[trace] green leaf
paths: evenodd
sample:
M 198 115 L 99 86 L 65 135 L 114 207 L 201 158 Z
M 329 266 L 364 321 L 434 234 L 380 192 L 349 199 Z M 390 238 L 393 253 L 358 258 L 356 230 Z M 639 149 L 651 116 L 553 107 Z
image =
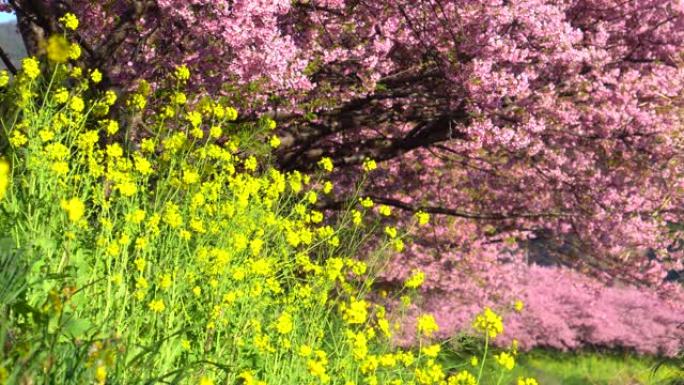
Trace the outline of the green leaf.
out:
M 73 338 L 79 338 L 83 337 L 85 333 L 92 329 L 93 327 L 92 323 L 85 319 L 71 318 L 64 324 L 63 328 L 64 334 L 65 334 Z

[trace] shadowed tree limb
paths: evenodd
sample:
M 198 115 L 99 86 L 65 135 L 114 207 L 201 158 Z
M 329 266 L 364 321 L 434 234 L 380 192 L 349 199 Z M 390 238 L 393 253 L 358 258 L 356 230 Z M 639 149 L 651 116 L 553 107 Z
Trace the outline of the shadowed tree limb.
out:
M 16 75 L 17 71 L 16 67 L 14 65 L 9 57 L 2 47 L 0 47 L 0 58 L 3 62 L 8 70 L 13 74 Z

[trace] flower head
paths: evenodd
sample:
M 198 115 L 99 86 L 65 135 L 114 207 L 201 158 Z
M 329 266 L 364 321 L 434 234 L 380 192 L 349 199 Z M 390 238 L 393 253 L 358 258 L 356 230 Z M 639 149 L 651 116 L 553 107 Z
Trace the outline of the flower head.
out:
M 414 269 L 412 272 L 411 276 L 405 281 L 404 286 L 407 288 L 417 288 L 421 286 L 425 279 L 425 273 L 422 271 L 418 269 Z
M 9 164 L 5 159 L 0 159 L 0 200 L 4 198 L 10 181 L 10 173 Z
M 70 56 L 70 45 L 66 38 L 60 35 L 53 35 L 48 39 L 46 48 L 47 54 L 48 59 L 53 62 L 58 63 L 63 63 L 67 62 Z
M 79 21 L 77 17 L 72 13 L 67 13 L 58 20 L 64 25 L 64 27 L 70 30 L 75 30 L 77 29 L 79 25 Z
M 364 171 L 369 172 L 374 170 L 377 168 L 377 164 L 375 160 L 371 159 L 368 159 L 363 162 L 362 167 Z
M 34 80 L 40 75 L 40 64 L 38 60 L 33 57 L 27 57 L 22 60 L 22 68 L 23 72 L 29 79 Z
M 503 325 L 502 318 L 488 307 L 483 310 L 483 312 L 478 315 L 473 323 L 473 327 L 477 330 L 481 332 L 486 334 L 490 338 L 495 338 L 499 334 L 503 332 Z
M 61 205 L 62 209 L 67 213 L 68 219 L 72 222 L 76 223 L 84 216 L 85 210 L 85 204 L 79 198 L 75 197 L 68 200 L 62 200 Z
M 515 365 L 515 358 L 510 354 L 506 352 L 503 352 L 499 354 L 494 356 L 495 360 L 500 366 L 509 371 L 511 371 Z
M 439 327 L 435 320 L 434 316 L 430 314 L 425 314 L 418 317 L 417 324 L 417 331 L 425 336 L 430 337 L 434 332 L 439 331 Z

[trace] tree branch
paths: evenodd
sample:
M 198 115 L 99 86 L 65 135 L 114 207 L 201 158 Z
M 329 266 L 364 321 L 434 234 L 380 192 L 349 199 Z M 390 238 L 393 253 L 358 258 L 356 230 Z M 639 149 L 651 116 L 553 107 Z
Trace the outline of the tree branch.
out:
M 8 70 L 14 75 L 16 75 L 17 71 L 16 67 L 14 65 L 9 57 L 1 46 L 0 47 L 0 57 Z
M 540 218 L 564 218 L 576 216 L 572 213 L 554 212 L 526 213 L 478 213 L 463 211 L 436 206 L 420 205 L 414 205 L 395 199 L 372 195 L 368 195 L 374 202 L 394 207 L 405 211 L 416 212 L 422 211 L 426 213 L 444 215 L 469 219 L 480 220 L 504 220 L 522 218 L 527 218 L 531 219 Z M 321 201 L 318 208 L 335 210 L 342 209 L 347 203 L 343 201 L 335 201 L 329 202 Z

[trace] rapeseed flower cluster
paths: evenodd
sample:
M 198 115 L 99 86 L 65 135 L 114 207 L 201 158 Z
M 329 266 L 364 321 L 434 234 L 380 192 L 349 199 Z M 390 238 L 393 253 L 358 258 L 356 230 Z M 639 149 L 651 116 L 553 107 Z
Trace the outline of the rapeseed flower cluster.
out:
M 33 265 L 26 282 L 42 282 L 26 292 L 26 305 L 40 313 L 21 327 L 33 333 L 49 333 L 36 348 L 35 360 L 21 370 L 51 379 L 68 372 L 60 362 L 70 363 L 71 357 L 83 357 L 80 383 L 144 383 L 173 372 L 179 383 L 310 384 L 471 384 L 467 371 L 450 375 L 438 361 L 442 346 L 434 343 L 417 350 L 392 348 L 389 342 L 400 324 L 390 321 L 383 306 L 373 303 L 367 295 L 377 263 L 356 259 L 359 232 L 342 231 L 330 216 L 314 208 L 321 194 L 330 194 L 334 184 L 297 172 L 285 173 L 266 165 L 262 153 L 281 144 L 271 132 L 277 124 L 267 117 L 254 124 L 235 124 L 239 112 L 227 100 L 193 99 L 180 87 L 191 78 L 189 68 L 180 65 L 171 76 L 173 88 L 157 95 L 144 81 L 132 95 L 123 95 L 131 115 L 141 113 L 148 131 L 138 142 L 129 142 L 123 132 L 131 122 L 112 118 L 108 111 L 121 95 L 91 87 L 103 79 L 98 70 L 85 72 L 63 58 L 64 41 L 55 38 L 51 61 L 56 62 L 54 83 L 32 82 L 41 76 L 38 59 L 24 59 L 23 71 L 3 95 L 13 99 L 17 120 L 9 129 L 7 160 L 0 160 L 0 202 L 9 214 L 0 219 L 0 228 L 16 235 L 18 244 L 36 244 L 24 257 Z M 430 338 L 439 328 L 432 314 L 419 317 L 416 332 Z M 361 211 L 354 209 L 348 213 L 354 226 L 363 226 L 365 210 L 374 206 L 371 198 L 360 199 Z M 398 229 L 388 225 L 383 230 L 395 251 L 404 247 Z M 486 311 L 481 326 L 494 337 L 502 329 Z M 404 286 L 417 289 L 425 279 L 425 273 L 415 270 Z M 69 31 L 78 28 L 78 19 L 68 14 L 60 20 Z M 332 160 L 325 158 L 318 163 L 324 172 L 333 172 Z M 35 109 L 38 94 L 46 95 L 43 109 Z M 392 215 L 388 206 L 379 206 L 380 216 Z M 362 166 L 369 172 L 377 166 L 370 159 Z M 16 176 L 12 194 L 6 194 L 12 175 Z M 79 81 L 75 86 L 71 77 L 80 71 Z
M 486 335 L 488 338 L 493 339 L 503 332 L 503 323 L 502 318 L 487 306 L 482 313 L 478 315 L 473 323 L 473 327 L 478 331 Z

